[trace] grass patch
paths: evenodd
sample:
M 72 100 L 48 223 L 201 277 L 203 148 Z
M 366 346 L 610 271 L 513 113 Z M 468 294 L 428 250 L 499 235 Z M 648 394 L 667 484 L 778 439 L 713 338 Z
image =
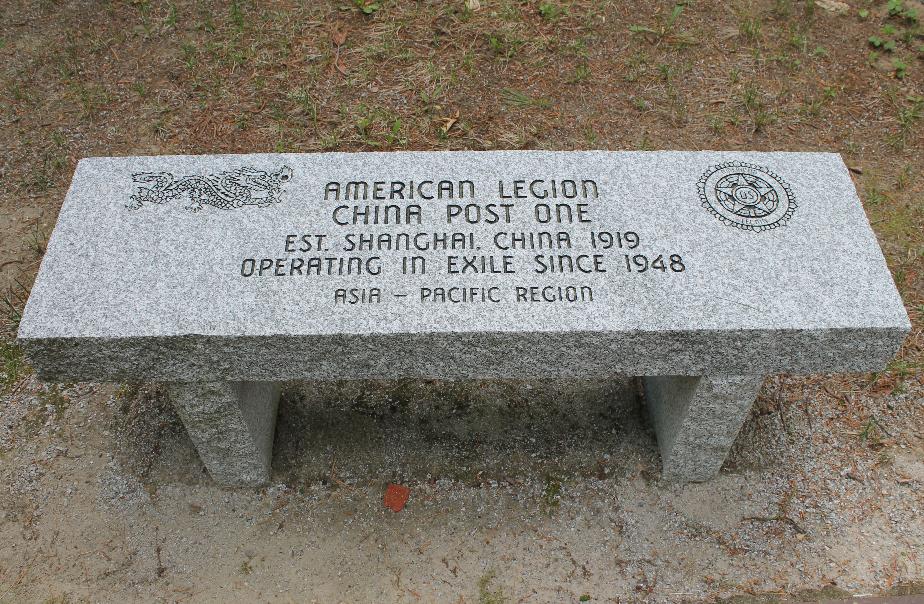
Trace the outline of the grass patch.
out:
M 482 575 L 478 582 L 478 600 L 479 604 L 506 604 L 508 600 L 504 593 L 502 588 L 491 589 L 491 583 L 496 577 L 496 572 L 491 570 Z
M 541 496 L 540 505 L 546 514 L 550 515 L 558 510 L 562 496 L 562 485 L 560 480 L 556 477 L 548 474 L 545 478 L 545 485 Z
M 36 437 L 50 420 L 57 422 L 62 419 L 71 401 L 63 393 L 59 385 L 55 384 L 47 386 L 35 399 L 35 406 L 30 409 L 21 420 L 20 431 L 29 438 Z
M 509 88 L 504 88 L 501 92 L 501 96 L 506 104 L 522 109 L 538 108 L 539 109 L 547 109 L 551 107 L 552 103 L 550 99 L 543 97 L 535 98 L 521 91 Z
M 26 370 L 26 366 L 22 350 L 15 342 L 4 339 L 0 339 L 0 364 L 2 364 L 2 374 L 0 374 L 0 393 L 5 393 L 12 389 L 22 378 Z

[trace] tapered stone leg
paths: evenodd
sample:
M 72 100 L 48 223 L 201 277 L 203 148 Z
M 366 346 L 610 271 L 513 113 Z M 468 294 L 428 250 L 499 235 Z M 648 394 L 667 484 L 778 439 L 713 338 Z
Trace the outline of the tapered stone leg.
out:
M 648 409 L 655 429 L 662 459 L 662 478 L 681 482 L 709 480 L 718 473 L 730 448 L 734 441 L 762 384 L 763 376 L 661 376 L 644 378 Z
M 279 383 L 247 382 L 168 383 L 169 395 L 204 463 L 214 480 L 223 485 L 259 486 L 269 482 L 273 442 L 280 390 Z

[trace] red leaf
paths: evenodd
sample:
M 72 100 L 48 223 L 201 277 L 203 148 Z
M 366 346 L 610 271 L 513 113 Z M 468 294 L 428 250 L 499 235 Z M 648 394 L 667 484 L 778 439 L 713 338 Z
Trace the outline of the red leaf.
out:
M 409 498 L 410 493 L 410 489 L 402 485 L 393 484 L 389 484 L 386 489 L 384 496 L 384 505 L 396 513 L 401 511 L 405 506 Z

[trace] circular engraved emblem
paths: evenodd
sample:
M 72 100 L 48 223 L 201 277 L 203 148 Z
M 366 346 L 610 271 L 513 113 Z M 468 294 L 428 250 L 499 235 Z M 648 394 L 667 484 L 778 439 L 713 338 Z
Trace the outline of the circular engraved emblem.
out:
M 723 163 L 712 167 L 704 173 L 698 182 L 699 197 L 703 206 L 725 224 L 751 231 L 762 231 L 776 228 L 786 224 L 793 214 L 797 206 L 794 196 L 788 184 L 780 177 L 765 167 L 737 161 Z

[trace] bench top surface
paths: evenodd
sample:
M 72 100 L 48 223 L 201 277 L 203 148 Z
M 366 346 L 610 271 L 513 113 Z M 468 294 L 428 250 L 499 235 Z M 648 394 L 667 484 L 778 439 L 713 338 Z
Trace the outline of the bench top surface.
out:
M 23 341 L 141 338 L 276 336 L 520 333 L 828 332 L 848 329 L 854 338 L 889 332 L 897 344 L 911 325 L 841 156 L 828 153 L 498 151 L 298 154 L 92 158 L 80 160 L 22 319 L 19 336 Z

